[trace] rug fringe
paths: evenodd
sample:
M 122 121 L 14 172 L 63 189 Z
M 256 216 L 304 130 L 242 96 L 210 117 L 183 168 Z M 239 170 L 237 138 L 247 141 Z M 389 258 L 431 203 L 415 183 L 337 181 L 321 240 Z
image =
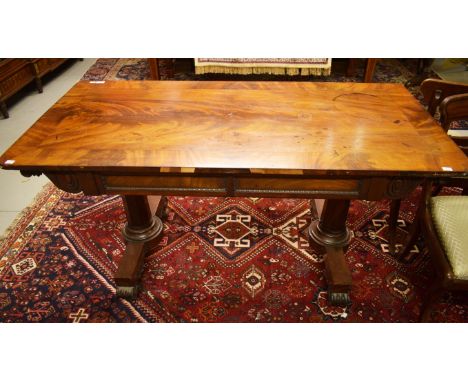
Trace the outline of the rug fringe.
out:
M 327 76 L 331 74 L 331 67 L 325 68 L 316 68 L 276 67 L 235 67 L 203 65 L 204 66 L 195 66 L 195 74 L 206 74 L 210 73 L 223 74 L 238 74 L 242 75 L 257 74 L 286 75 L 294 76 L 295 75 L 300 75 L 304 76 L 315 75 Z

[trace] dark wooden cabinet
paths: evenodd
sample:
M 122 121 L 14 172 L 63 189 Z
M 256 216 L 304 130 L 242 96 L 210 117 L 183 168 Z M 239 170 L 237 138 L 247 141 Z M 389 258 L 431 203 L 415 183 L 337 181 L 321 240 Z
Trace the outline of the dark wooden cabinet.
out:
M 30 59 L 33 65 L 35 75 L 39 80 L 37 86 L 39 91 L 42 92 L 42 84 L 40 80 L 43 76 L 54 70 L 59 66 L 64 63 L 67 59 L 63 58 L 38 58 L 34 59 Z
M 0 110 L 5 118 L 9 117 L 5 101 L 28 84 L 34 82 L 38 91 L 41 93 L 43 88 L 41 78 L 48 73 L 54 70 L 68 59 L 63 58 L 8 58 L 4 59 L 0 59 Z
M 14 94 L 35 79 L 33 67 L 28 59 L 22 59 L 10 58 L 0 60 L 0 106 L 3 117 L 8 118 L 8 114 L 5 100 Z

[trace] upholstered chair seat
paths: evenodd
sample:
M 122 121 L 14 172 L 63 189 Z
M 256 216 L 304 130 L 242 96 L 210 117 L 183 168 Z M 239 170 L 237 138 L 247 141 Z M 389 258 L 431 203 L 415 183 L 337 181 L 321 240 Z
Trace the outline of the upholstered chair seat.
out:
M 452 268 L 453 273 L 456 278 L 468 280 L 468 196 L 439 196 L 432 197 L 430 202 L 432 219 L 438 235 L 446 256 Z

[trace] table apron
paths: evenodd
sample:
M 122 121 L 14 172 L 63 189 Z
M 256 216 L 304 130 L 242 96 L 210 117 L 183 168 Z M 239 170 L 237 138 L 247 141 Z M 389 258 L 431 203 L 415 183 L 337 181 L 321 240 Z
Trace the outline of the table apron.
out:
M 46 172 L 45 175 L 59 188 L 65 191 L 75 193 L 82 192 L 88 195 L 115 194 L 128 195 L 154 195 L 240 197 L 244 196 L 259 197 L 345 199 L 362 199 L 366 200 L 397 199 L 405 197 L 422 182 L 423 177 L 333 177 L 289 176 L 266 175 L 262 176 L 243 174 L 228 175 L 172 174 L 143 174 L 139 175 L 111 174 L 105 174 L 93 172 Z

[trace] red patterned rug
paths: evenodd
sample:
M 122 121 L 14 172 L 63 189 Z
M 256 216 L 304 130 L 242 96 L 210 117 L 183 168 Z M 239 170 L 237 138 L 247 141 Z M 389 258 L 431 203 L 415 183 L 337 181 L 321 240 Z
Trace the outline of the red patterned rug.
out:
M 417 320 L 423 298 L 433 276 L 433 268 L 421 241 L 405 260 L 398 261 L 388 253 L 387 236 L 388 201 L 375 202 L 353 201 L 347 222 L 354 235 L 346 256 L 353 278 L 352 302 L 345 309 L 328 306 L 322 250 L 319 246 L 310 248 L 305 232 L 311 218 L 308 201 L 295 199 L 170 197 L 163 219 L 164 225 L 163 238 L 154 252 L 147 255 L 143 275 L 143 287 L 137 299 L 131 302 L 116 297 L 113 276 L 125 247 L 121 233 L 125 218 L 122 202 L 119 196 L 92 197 L 65 193 L 48 184 L 38 196 L 36 201 L 24 211 L 0 243 L 0 322 L 343 322 L 413 322 Z M 438 322 L 468 322 L 468 300 L 464 295 L 446 294 L 433 311 L 432 320 Z M 118 59 L 105 59 L 97 62 L 87 74 L 89 80 L 112 75 L 133 78 L 147 68 L 140 59 L 117 67 Z M 418 190 L 401 206 L 399 233 L 402 239 L 413 219 L 418 195 Z M 444 190 L 453 193 L 457 190 Z
M 90 197 L 66 193 L 49 184 L 15 225 L 0 247 L 0 321 L 7 322 L 322 322 L 413 322 L 417 319 L 423 296 L 432 276 L 431 264 L 420 243 L 406 260 L 398 261 L 388 254 L 386 238 L 388 202 L 353 201 L 348 220 L 354 236 L 346 256 L 353 278 L 352 303 L 344 309 L 328 306 L 323 263 L 323 250 L 319 247 L 310 248 L 304 231 L 310 222 L 309 201 L 292 199 L 170 197 L 165 213 L 163 238 L 156 251 L 147 255 L 143 276 L 143 288 L 137 299 L 131 303 L 115 297 L 115 286 L 112 279 L 124 249 L 124 243 L 120 232 L 125 220 L 121 199 L 117 196 Z M 465 297 L 447 294 L 434 311 L 433 320 L 448 322 L 468 322 Z M 399 231 L 403 236 L 414 213 L 416 194 L 403 205 Z

